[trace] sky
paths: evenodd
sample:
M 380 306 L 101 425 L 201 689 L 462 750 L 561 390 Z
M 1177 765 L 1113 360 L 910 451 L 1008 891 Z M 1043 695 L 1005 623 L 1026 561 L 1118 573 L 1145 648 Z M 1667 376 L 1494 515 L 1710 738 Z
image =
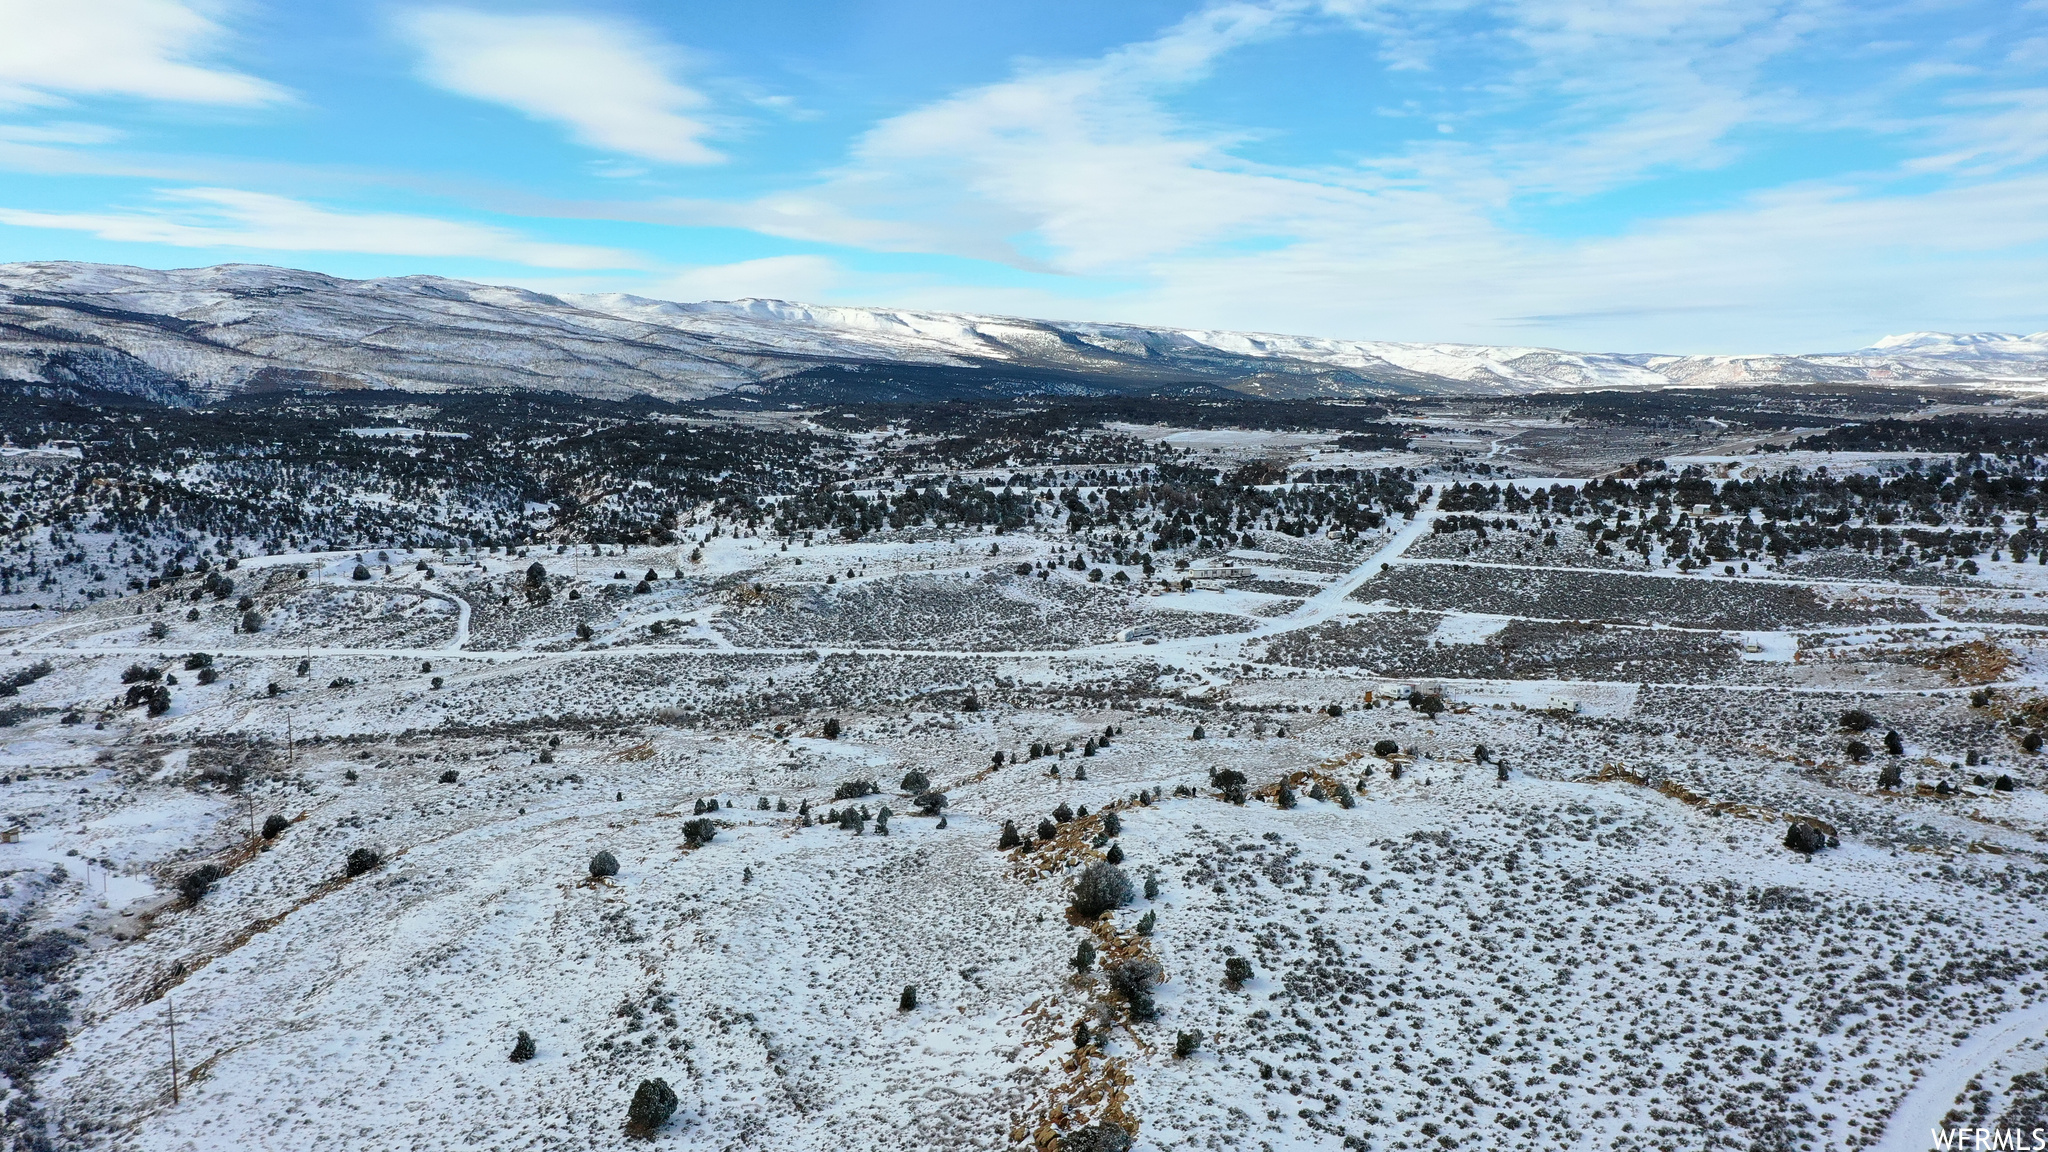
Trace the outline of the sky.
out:
M 619 291 L 666 299 L 758 297 L 1365 339 L 1472 342 L 1631 352 L 1715 353 L 1848 351 L 1895 332 L 2048 330 L 2048 0 L 1423 0 L 1275 0 L 1201 5 L 1150 0 L 759 0 L 752 3 L 286 3 L 255 0 L 0 0 L 0 261 L 65 259 L 171 268 L 253 261 L 356 277 L 432 274 L 565 293 Z

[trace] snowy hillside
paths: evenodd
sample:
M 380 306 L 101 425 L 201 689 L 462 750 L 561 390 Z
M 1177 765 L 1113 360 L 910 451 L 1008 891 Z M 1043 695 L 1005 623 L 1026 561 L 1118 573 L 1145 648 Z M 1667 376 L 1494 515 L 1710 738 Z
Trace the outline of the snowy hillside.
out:
M 1358 396 L 1424 392 L 1501 394 L 1539 391 L 1785 382 L 1926 381 L 2048 377 L 2048 339 L 1982 335 L 1891 337 L 1859 352 L 1826 355 L 1664 356 L 1457 344 L 1369 341 L 750 300 L 679 304 L 617 294 L 565 297 L 423 276 L 358 281 L 249 264 L 169 271 L 60 262 L 0 265 L 0 379 L 79 386 L 186 404 L 260 390 L 529 388 L 617 398 L 635 395 L 690 399 L 773 384 L 808 370 L 910 365 L 949 369 L 964 386 L 1000 375 L 1002 391 L 1123 391 L 1203 384 L 1271 397 Z

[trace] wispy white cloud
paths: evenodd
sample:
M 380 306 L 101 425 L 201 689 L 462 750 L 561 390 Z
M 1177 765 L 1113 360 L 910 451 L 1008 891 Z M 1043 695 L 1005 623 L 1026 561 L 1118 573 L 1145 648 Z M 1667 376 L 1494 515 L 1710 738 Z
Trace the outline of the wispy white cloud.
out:
M 712 128 L 696 114 L 710 103 L 703 93 L 677 79 L 679 53 L 647 32 L 603 18 L 563 14 L 514 15 L 455 8 L 434 8 L 410 12 L 397 21 L 400 32 L 422 54 L 418 72 L 426 82 L 462 95 L 508 107 L 534 119 L 567 127 L 578 142 L 599 149 L 670 164 L 709 164 L 724 158 L 703 141 Z
M 160 208 L 108 212 L 53 212 L 0 208 L 0 223 L 19 227 L 85 232 L 104 240 L 199 248 L 228 247 L 274 252 L 345 252 L 421 257 L 479 258 L 543 268 L 574 269 L 617 269 L 643 266 L 643 258 L 611 249 L 536 240 L 508 229 L 417 215 L 382 212 L 342 212 L 286 197 L 226 188 L 193 188 L 163 192 Z
M 76 96 L 111 96 L 206 105 L 250 106 L 285 100 L 287 93 L 275 84 L 211 62 L 229 38 L 226 31 L 194 5 L 165 0 L 0 0 L 0 107 L 54 105 Z
M 824 299 L 849 282 L 848 272 L 833 259 L 814 255 L 789 255 L 683 269 L 661 277 L 644 290 L 660 298 L 688 301 L 755 297 L 805 301 Z

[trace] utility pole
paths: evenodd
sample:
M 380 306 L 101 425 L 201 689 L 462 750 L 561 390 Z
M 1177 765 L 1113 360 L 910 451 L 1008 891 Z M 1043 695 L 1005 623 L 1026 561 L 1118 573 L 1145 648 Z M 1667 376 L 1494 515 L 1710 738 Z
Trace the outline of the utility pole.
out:
M 171 1062 L 171 1082 L 174 1106 L 180 1103 L 179 1080 L 175 1036 L 175 1021 L 174 1010 L 170 999 L 166 996 L 167 1025 L 169 1030 Z

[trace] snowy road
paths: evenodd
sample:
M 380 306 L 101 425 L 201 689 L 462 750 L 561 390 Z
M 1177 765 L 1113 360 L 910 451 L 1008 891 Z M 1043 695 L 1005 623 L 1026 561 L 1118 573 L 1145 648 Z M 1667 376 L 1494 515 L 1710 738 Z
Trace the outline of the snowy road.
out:
M 1944 1118 L 1975 1075 L 2013 1049 L 2048 1034 L 2048 1003 L 2018 1012 L 2002 1022 L 1982 1030 L 1927 1067 L 1894 1112 L 1874 1152 L 1927 1152 L 1936 1146 L 1934 1131 L 1944 1126 Z

